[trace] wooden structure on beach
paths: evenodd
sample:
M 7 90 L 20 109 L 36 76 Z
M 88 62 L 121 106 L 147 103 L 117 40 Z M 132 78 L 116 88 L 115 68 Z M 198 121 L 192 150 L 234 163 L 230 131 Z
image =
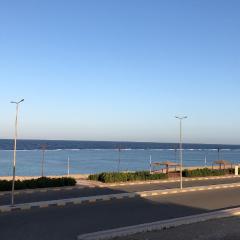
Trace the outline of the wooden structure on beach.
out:
M 166 174 L 169 174 L 169 170 L 170 168 L 174 168 L 174 172 L 178 171 L 177 170 L 177 167 L 180 166 L 178 163 L 168 161 L 165 161 L 161 162 L 155 162 L 151 163 L 151 173 L 157 173 L 162 172 L 162 174 L 165 169 Z M 165 166 L 162 169 L 158 170 L 152 170 L 153 165 L 154 166 L 159 166 L 157 167 Z
M 212 170 L 215 163 L 215 165 L 219 165 L 219 169 L 226 169 L 226 166 L 231 166 L 232 169 L 232 163 L 230 161 L 224 160 L 217 160 L 215 161 L 214 161 L 212 165 Z M 224 168 L 222 168 L 223 165 Z

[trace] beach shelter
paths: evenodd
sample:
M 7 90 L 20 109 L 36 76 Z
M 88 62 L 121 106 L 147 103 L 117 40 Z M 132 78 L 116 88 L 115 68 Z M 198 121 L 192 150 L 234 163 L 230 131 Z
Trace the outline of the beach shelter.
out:
M 232 169 L 232 163 L 230 161 L 224 160 L 217 160 L 215 161 L 214 161 L 212 165 L 212 170 L 213 168 L 214 163 L 215 165 L 219 165 L 219 169 L 222 169 L 222 166 L 224 166 L 223 170 L 224 168 L 225 170 L 227 164 L 229 166 L 230 164 Z
M 165 161 L 161 162 L 156 162 L 152 163 L 152 166 L 160 166 L 158 167 L 162 166 L 166 166 L 163 168 L 162 167 L 162 171 L 163 173 L 163 169 L 167 169 L 166 170 L 167 175 L 169 173 L 169 169 L 171 168 L 175 168 L 175 172 L 177 167 L 177 166 L 181 166 L 177 163 L 168 161 Z M 155 172 L 159 172 L 157 171 L 152 171 Z

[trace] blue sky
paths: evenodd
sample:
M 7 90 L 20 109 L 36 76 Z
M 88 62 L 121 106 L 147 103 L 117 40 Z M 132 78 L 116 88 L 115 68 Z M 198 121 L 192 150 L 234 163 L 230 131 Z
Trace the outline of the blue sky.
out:
M 240 114 L 238 110 L 240 103 L 239 91 L 240 87 L 240 2 L 236 0 L 223 1 L 219 0 L 160 1 L 156 0 L 86 1 L 70 0 L 10 1 L 0 3 L 0 116 L 0 138 L 11 138 L 13 134 L 13 127 L 15 110 L 9 101 L 25 98 L 25 102 L 21 105 L 19 133 L 19 138 L 56 139 L 148 141 L 175 142 L 178 138 L 178 123 L 174 115 L 180 113 L 186 114 L 189 118 L 184 123 L 184 140 L 188 142 L 240 144 Z

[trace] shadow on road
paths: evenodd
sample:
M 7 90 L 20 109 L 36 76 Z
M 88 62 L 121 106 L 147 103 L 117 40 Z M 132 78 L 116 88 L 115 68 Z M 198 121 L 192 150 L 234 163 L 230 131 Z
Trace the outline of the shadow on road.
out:
M 224 197 L 225 193 L 220 191 L 212 192 L 200 192 L 185 194 L 179 194 L 160 197 L 155 197 L 146 199 L 139 197 L 128 199 L 105 201 L 101 201 L 94 203 L 86 203 L 78 205 L 68 205 L 64 207 L 52 207 L 44 209 L 35 209 L 31 210 L 0 214 L 0 224 L 1 240 L 15 239 L 22 240 L 67 240 L 76 239 L 77 235 L 92 232 L 127 226 L 173 218 L 202 213 L 215 210 L 214 206 L 221 208 L 228 206 L 239 205 L 238 193 L 235 193 L 235 197 L 236 201 L 230 201 L 234 196 Z M 106 189 L 106 191 L 111 191 L 111 189 Z M 215 204 L 219 201 L 221 204 Z

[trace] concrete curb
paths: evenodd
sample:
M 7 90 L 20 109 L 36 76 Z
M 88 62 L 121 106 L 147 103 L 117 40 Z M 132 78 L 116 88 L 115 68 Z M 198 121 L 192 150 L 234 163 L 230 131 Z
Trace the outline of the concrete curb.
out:
M 4 205 L 0 206 L 0 212 L 11 212 L 20 210 L 24 210 L 38 208 L 45 208 L 55 206 L 62 206 L 79 204 L 88 203 L 92 203 L 100 201 L 107 201 L 119 199 L 139 197 L 147 197 L 162 196 L 166 195 L 184 193 L 200 191 L 205 191 L 221 189 L 226 189 L 240 187 L 240 183 L 236 183 L 232 184 L 226 184 L 214 185 L 204 186 L 192 187 L 181 189 L 157 190 L 137 192 L 112 194 L 94 196 L 86 197 L 73 198 L 54 200 L 37 202 L 17 204 L 13 206 L 9 205 Z
M 45 208 L 55 206 L 61 206 L 80 204 L 87 203 L 91 203 L 99 201 L 108 201 L 114 199 L 118 199 L 136 197 L 136 193 L 123 193 L 119 194 L 115 194 L 103 195 L 87 197 L 72 198 L 66 199 L 53 200 L 47 201 L 35 202 L 27 203 L 17 204 L 13 206 L 9 205 L 6 205 L 0 206 L 0 212 L 14 212 L 14 211 L 31 209 L 40 208 Z
M 229 217 L 234 216 L 239 216 L 240 214 L 240 208 L 234 208 L 232 209 L 222 210 L 213 212 L 195 215 L 184 217 L 165 220 L 154 222 L 149 223 L 126 227 L 113 229 L 104 231 L 100 231 L 92 233 L 79 235 L 77 238 L 79 240 L 96 240 L 111 239 L 116 237 L 120 237 L 132 235 L 138 233 L 157 230 L 161 230 L 173 227 L 189 224 L 201 222 L 209 220 Z
M 106 187 L 110 187 L 127 186 L 142 185 L 149 184 L 166 183 L 171 183 L 180 182 L 180 180 L 178 179 L 175 179 L 171 180 L 153 180 L 147 181 L 131 182 L 113 183 L 100 183 L 95 185 L 95 187 L 102 187 L 102 188 Z M 183 178 L 183 182 L 198 181 L 210 180 L 214 180 L 229 179 L 240 178 L 240 176 L 235 176 L 235 175 L 233 176 L 223 176 L 205 177 L 187 178 Z
M 240 183 L 232 183 L 230 184 L 223 184 L 213 185 L 203 186 L 191 187 L 180 189 L 179 188 L 175 189 L 160 190 L 144 191 L 140 192 L 136 192 L 137 195 L 141 197 L 148 197 L 155 196 L 168 195 L 172 194 L 185 193 L 199 191 L 205 191 L 214 190 L 231 188 L 240 187 Z

